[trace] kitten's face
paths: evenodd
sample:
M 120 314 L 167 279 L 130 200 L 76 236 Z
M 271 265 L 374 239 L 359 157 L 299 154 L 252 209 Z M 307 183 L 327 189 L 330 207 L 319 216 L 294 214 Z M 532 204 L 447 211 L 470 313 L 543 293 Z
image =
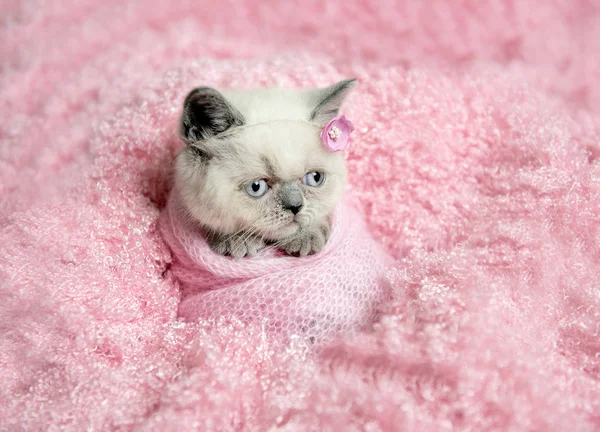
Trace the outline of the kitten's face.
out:
M 190 148 L 178 155 L 176 164 L 178 188 L 192 217 L 213 231 L 225 234 L 241 230 L 253 233 L 267 240 L 276 241 L 292 235 L 300 229 L 314 223 L 325 222 L 338 202 L 343 190 L 346 178 L 345 166 L 342 154 L 328 152 L 322 144 L 319 134 L 319 129 L 307 123 L 290 120 L 279 120 L 242 129 L 217 143 L 223 150 L 213 157 L 205 167 Z
M 320 139 L 320 129 L 337 114 L 339 107 L 355 80 L 348 80 L 327 88 L 301 92 L 271 90 L 231 93 L 226 97 L 213 89 L 200 88 L 191 92 L 186 99 L 182 121 L 182 137 L 189 144 L 175 159 L 175 187 L 189 216 L 205 228 L 217 234 L 251 233 L 266 240 L 275 241 L 282 240 L 314 224 L 329 224 L 329 216 L 339 200 L 345 185 L 346 171 L 342 154 L 329 152 Z

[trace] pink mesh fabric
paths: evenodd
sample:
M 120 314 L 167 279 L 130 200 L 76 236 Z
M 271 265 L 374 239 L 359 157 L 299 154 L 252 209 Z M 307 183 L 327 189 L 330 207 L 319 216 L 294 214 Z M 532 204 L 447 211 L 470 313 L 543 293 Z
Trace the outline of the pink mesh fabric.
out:
M 194 231 L 179 217 L 172 197 L 161 217 L 161 230 L 173 253 L 171 270 L 180 284 L 183 298 L 178 313 L 187 320 L 227 318 L 236 318 L 245 323 L 264 323 L 265 329 L 284 338 L 296 335 L 318 344 L 352 330 L 358 329 L 370 322 L 382 301 L 389 298 L 385 274 L 387 264 L 391 264 L 391 258 L 381 250 L 368 232 L 360 214 L 352 204 L 344 202 L 333 217 L 331 236 L 321 253 L 306 257 L 291 257 L 274 248 L 265 248 L 254 257 L 237 260 L 214 253 L 201 235 Z

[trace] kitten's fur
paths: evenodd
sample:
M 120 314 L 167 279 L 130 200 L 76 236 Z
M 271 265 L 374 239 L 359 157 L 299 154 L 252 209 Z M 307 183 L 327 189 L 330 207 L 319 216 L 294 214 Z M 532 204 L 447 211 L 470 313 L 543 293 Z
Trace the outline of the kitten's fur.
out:
M 330 215 L 341 195 L 346 181 L 346 171 L 343 156 L 338 152 L 332 153 L 325 148 L 320 137 L 320 129 L 337 115 L 341 104 L 356 81 L 346 80 L 327 88 L 302 91 L 271 89 L 221 92 L 205 87 L 195 89 L 186 97 L 181 122 L 181 136 L 188 146 L 177 155 L 175 163 L 175 191 L 179 196 L 185 212 L 202 230 L 212 248 L 219 253 L 237 258 L 255 254 L 268 243 L 274 244 L 289 254 L 302 256 L 318 252 L 326 243 L 330 229 Z M 271 189 L 263 196 L 255 199 L 245 192 L 244 186 L 257 179 L 266 179 Z M 301 180 L 305 174 L 314 171 L 325 172 L 325 182 L 319 187 L 306 186 Z

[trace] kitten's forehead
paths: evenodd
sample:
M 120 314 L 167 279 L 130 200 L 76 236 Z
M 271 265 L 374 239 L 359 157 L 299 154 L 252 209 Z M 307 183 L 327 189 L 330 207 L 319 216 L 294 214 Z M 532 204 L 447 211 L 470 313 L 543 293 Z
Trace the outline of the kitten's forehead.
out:
M 246 138 L 250 144 L 269 143 L 278 147 L 289 147 L 288 151 L 293 148 L 305 150 L 309 147 L 314 147 L 319 141 L 320 128 L 316 125 L 302 120 L 276 120 L 248 126 L 244 133 Z
M 316 168 L 333 163 L 336 157 L 325 149 L 320 138 L 320 128 L 307 122 L 295 120 L 279 120 L 254 125 L 243 128 L 239 131 L 239 144 L 245 158 L 262 164 L 275 175 L 282 178 L 294 178 L 303 174 L 306 169 Z
M 230 102 L 243 114 L 247 124 L 252 124 L 289 119 L 303 119 L 308 120 L 311 108 L 310 101 L 306 92 L 296 90 L 275 88 L 273 89 L 260 89 L 240 91 L 229 91 L 225 90 L 223 93 Z

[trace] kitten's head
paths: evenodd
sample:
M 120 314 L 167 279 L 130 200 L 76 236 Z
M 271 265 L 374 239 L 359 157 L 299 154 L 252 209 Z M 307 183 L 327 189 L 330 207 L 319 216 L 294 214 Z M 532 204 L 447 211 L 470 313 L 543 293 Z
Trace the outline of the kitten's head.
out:
M 345 185 L 346 171 L 343 157 L 339 152 L 333 153 L 326 149 L 320 138 L 320 129 L 337 115 L 343 101 L 356 80 L 346 80 L 327 88 L 304 91 L 278 90 L 273 89 L 222 93 L 207 87 L 194 89 L 185 99 L 181 127 L 181 136 L 188 146 L 177 156 L 175 166 L 175 186 L 189 217 L 214 233 L 227 234 L 239 231 L 251 232 L 267 240 L 281 240 L 314 223 L 325 223 L 338 201 Z

